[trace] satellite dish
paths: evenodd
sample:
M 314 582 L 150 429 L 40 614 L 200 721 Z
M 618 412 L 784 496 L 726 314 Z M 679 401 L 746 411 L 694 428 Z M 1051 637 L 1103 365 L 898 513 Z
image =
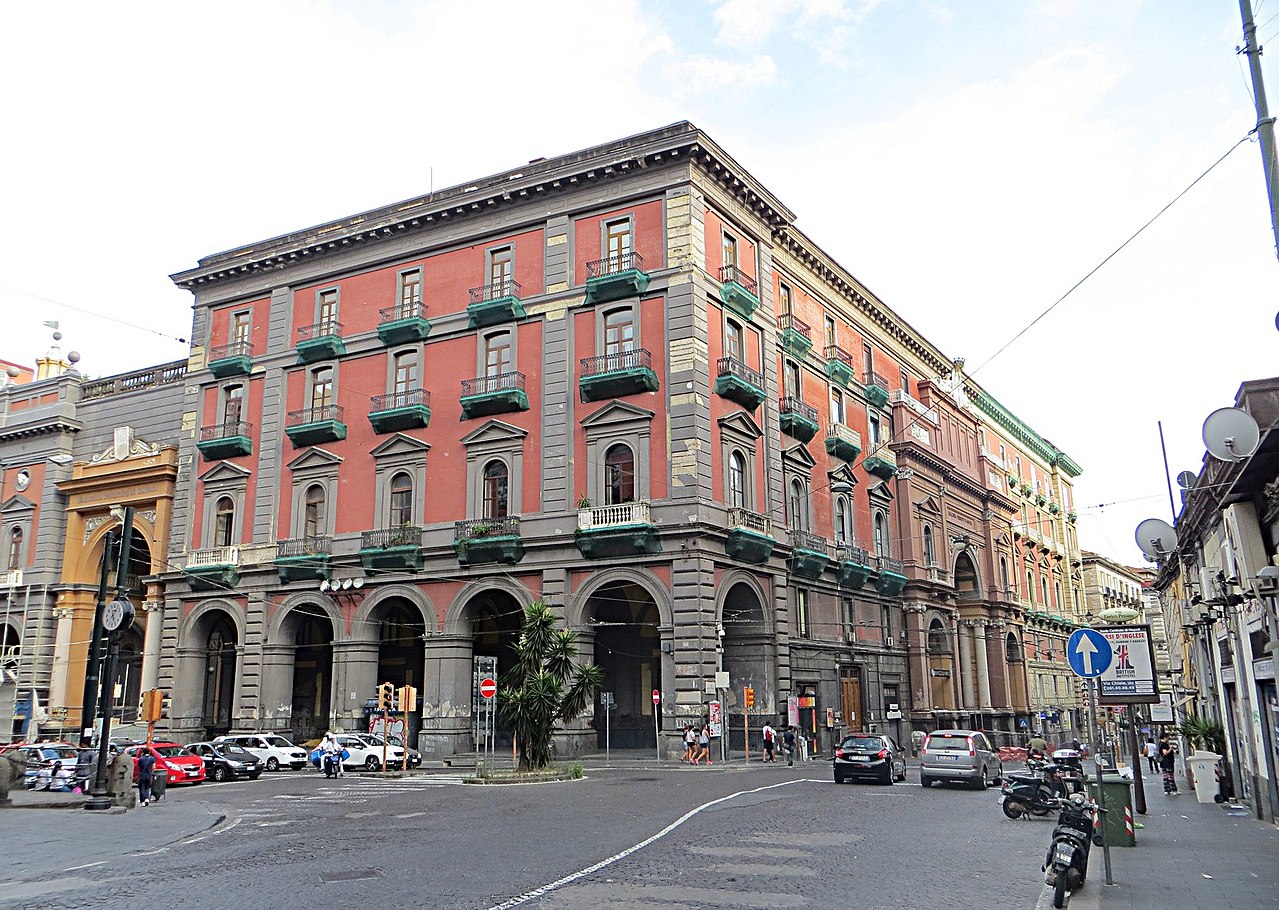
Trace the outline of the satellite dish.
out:
M 1159 519 L 1152 518 L 1143 521 L 1137 526 L 1135 536 L 1137 545 L 1147 557 L 1158 560 L 1175 550 L 1178 542 L 1178 537 L 1175 530 L 1166 522 Z
M 1177 482 L 1180 488 L 1187 490 L 1193 487 L 1197 479 L 1197 475 L 1191 471 L 1183 471 L 1177 475 Z
M 320 581 L 319 590 L 322 592 L 327 592 L 330 588 L 330 583 L 326 578 Z
M 1253 454 L 1258 446 L 1260 435 L 1257 423 L 1248 413 L 1236 408 L 1222 408 L 1211 413 L 1203 424 L 1202 435 L 1206 447 L 1215 458 L 1230 462 L 1240 461 Z

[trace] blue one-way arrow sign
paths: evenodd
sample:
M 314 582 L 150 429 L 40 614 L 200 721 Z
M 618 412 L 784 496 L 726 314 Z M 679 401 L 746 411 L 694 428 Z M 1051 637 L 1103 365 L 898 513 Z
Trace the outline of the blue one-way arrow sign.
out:
M 1086 628 L 1075 631 L 1067 643 L 1067 655 L 1071 668 L 1076 675 L 1083 678 L 1097 678 L 1109 667 L 1113 656 L 1111 646 L 1107 639 L 1098 631 Z

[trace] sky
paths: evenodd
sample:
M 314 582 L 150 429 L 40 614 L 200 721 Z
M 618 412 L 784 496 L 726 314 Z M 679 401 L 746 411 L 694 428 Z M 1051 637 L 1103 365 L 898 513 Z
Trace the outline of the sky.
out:
M 1256 123 L 1237 3 L 1232 0 L 606 0 L 447 2 L 296 0 L 104 4 L 74 1 L 11 5 L 0 47 L 5 143 L 0 183 L 0 358 L 29 364 L 49 347 L 53 319 L 87 375 L 102 376 L 185 357 L 191 299 L 166 277 L 213 253 L 684 119 L 702 128 L 797 214 L 796 224 L 948 356 L 962 356 L 982 386 L 1085 468 L 1075 487 L 1082 547 L 1140 565 L 1132 531 L 1143 517 L 1171 517 L 1157 425 L 1162 421 L 1172 475 L 1203 465 L 1202 420 L 1232 402 L 1241 381 L 1275 375 L 1277 261 L 1258 143 L 1246 138 Z M 1207 176 L 1017 341 L 1004 346 L 1211 167 Z M 1260 43 L 1279 38 L 1279 0 L 1253 0 Z

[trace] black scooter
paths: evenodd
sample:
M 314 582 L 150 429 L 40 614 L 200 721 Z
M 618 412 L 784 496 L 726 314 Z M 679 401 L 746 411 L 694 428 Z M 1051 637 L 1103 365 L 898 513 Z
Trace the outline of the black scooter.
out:
M 1061 909 L 1065 904 L 1067 890 L 1073 894 L 1080 889 L 1086 880 L 1090 850 L 1093 843 L 1101 843 L 1102 834 L 1095 826 L 1099 807 L 1081 792 L 1054 802 L 1062 809 L 1044 862 L 1045 881 L 1054 888 L 1053 906 Z
M 1033 773 L 1015 773 L 1005 775 L 1001 804 L 1004 814 L 1010 819 L 1024 818 L 1031 815 L 1043 817 L 1057 809 L 1059 800 L 1083 789 L 1082 781 L 1070 775 L 1068 769 L 1052 764 L 1046 764 Z

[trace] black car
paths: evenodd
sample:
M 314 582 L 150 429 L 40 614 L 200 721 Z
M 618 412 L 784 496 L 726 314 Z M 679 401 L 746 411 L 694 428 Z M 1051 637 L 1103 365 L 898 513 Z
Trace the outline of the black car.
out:
M 239 746 L 228 743 L 215 744 L 207 742 L 187 744 L 186 749 L 203 758 L 206 766 L 206 774 L 209 779 L 218 782 L 243 778 L 255 780 L 263 773 L 264 765 L 258 757 Z
M 869 778 L 885 784 L 892 784 L 895 780 L 906 781 L 906 761 L 904 751 L 888 736 L 876 734 L 849 734 L 835 750 L 833 761 L 834 780 L 837 785 L 851 778 Z

